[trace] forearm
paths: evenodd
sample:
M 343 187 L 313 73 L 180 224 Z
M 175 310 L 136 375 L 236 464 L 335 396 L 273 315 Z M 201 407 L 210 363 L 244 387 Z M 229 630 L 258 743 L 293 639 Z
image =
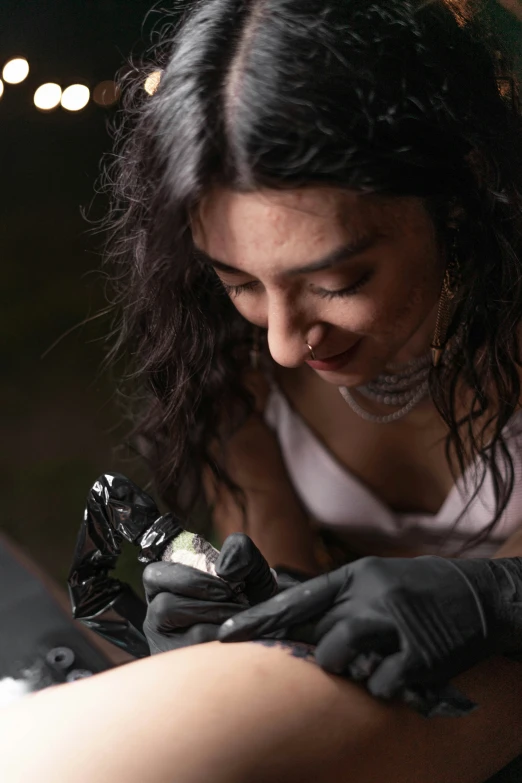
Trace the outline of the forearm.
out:
M 232 506 L 234 500 L 222 496 L 221 501 L 213 510 L 213 523 L 221 543 L 233 532 L 246 532 L 260 550 L 271 566 L 286 565 L 313 575 L 321 573 L 316 553 L 318 542 L 305 514 L 291 498 L 280 497 L 277 503 L 272 502 L 273 497 L 264 497 L 259 493 L 247 491 L 247 526 L 245 530 L 237 507 Z
M 360 783 L 481 783 L 522 751 L 522 665 L 495 658 L 460 676 L 454 683 L 481 706 L 471 716 L 460 719 L 424 719 L 403 705 L 382 703 L 369 696 L 363 688 L 344 679 L 326 674 L 317 665 L 292 657 L 287 651 L 257 643 L 226 645 L 211 643 L 145 659 L 70 685 L 60 686 L 28 698 L 0 713 L 0 778 L 3 783 L 57 783 L 113 783 L 120 780 L 129 783 L 197 783 L 206 779 L 218 783 L 264 783 L 268 780 L 283 780 L 287 783 Z
M 208 502 L 213 507 L 212 517 L 215 528 L 221 541 L 233 532 L 245 532 L 251 537 L 271 566 L 284 565 L 315 575 L 321 571 L 316 554 L 317 538 L 289 480 L 276 438 L 259 416 L 253 416 L 240 432 L 236 434 L 229 444 L 227 454 L 222 456 L 229 476 L 243 491 L 246 504 L 246 516 L 244 517 L 235 497 L 224 484 L 217 484 L 210 472 L 205 473 L 205 489 Z

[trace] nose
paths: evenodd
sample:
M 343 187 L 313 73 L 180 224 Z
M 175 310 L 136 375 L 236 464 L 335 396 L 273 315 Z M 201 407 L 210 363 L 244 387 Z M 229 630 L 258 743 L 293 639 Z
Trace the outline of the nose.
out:
M 305 317 L 284 301 L 278 301 L 271 308 L 268 314 L 268 346 L 272 357 L 279 365 L 290 368 L 299 366 L 311 355 L 307 345 L 308 328 Z

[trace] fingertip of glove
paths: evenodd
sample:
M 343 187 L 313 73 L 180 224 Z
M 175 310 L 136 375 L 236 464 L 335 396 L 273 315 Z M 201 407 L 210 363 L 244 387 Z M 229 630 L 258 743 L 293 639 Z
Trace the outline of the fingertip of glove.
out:
M 235 638 L 241 635 L 241 629 L 237 627 L 237 623 L 235 622 L 234 618 L 228 618 L 219 628 L 217 632 L 217 640 L 221 642 L 231 642 L 239 640 L 241 639 Z
M 404 683 L 402 680 L 398 680 L 392 683 L 387 682 L 383 683 L 373 680 L 371 676 L 367 681 L 366 686 L 369 693 L 376 698 L 382 699 L 388 702 L 398 696 L 404 687 Z
M 215 564 L 216 573 L 222 578 L 231 581 L 240 581 L 257 574 L 258 572 L 262 573 L 264 568 L 268 569 L 268 564 L 263 556 L 252 540 L 244 533 L 232 533 L 225 541 Z

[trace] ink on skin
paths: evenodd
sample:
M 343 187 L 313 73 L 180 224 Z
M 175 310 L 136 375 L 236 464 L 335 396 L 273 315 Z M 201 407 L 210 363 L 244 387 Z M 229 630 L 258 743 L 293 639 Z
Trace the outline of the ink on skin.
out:
M 315 663 L 315 658 L 314 654 L 315 646 L 305 643 L 271 639 L 259 639 L 257 640 L 251 640 L 255 643 L 258 643 L 268 647 L 278 647 L 287 650 L 294 657 L 309 661 Z

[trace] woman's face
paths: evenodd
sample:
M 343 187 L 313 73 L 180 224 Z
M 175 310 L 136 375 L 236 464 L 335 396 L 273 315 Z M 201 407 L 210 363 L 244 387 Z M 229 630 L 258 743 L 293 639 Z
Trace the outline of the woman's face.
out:
M 328 383 L 353 386 L 366 382 L 382 371 L 387 363 L 404 361 L 427 350 L 431 341 L 444 264 L 437 241 L 434 225 L 420 198 L 367 195 L 331 188 L 307 188 L 290 191 L 265 190 L 244 194 L 217 187 L 204 198 L 192 224 L 194 243 L 216 272 L 239 312 L 250 322 L 267 329 L 269 349 L 274 360 L 284 367 L 296 367 L 311 359 L 307 343 L 312 346 L 318 361 L 309 363 Z

